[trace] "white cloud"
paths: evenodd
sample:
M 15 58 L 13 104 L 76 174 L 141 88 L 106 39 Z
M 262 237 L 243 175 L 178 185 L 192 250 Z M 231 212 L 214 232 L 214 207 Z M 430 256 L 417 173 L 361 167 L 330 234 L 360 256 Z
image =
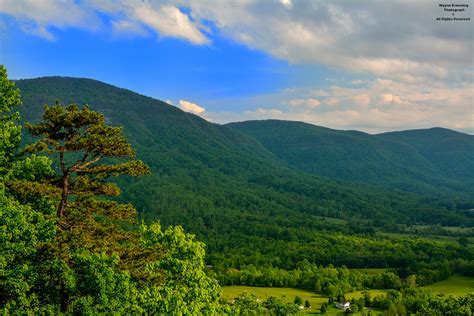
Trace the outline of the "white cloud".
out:
M 240 0 L 217 1 L 213 0 L 162 0 L 158 1 L 124 0 L 107 1 L 103 0 L 85 0 L 81 1 L 67 0 L 2 0 L 0 12 L 12 15 L 21 21 L 36 24 L 38 29 L 32 33 L 51 39 L 55 35 L 48 27 L 76 27 L 94 29 L 102 24 L 96 14 L 107 13 L 113 20 L 111 27 L 114 31 L 134 32 L 143 36 L 143 27 L 153 30 L 160 36 L 180 38 L 197 45 L 210 44 L 210 39 L 205 35 L 211 31 L 204 24 L 213 23 L 221 35 L 294 63 L 321 64 L 412 83 L 429 80 L 447 82 L 472 79 L 472 41 L 473 31 L 470 23 L 458 23 L 452 26 L 434 21 L 434 17 L 441 13 L 437 4 L 427 0 L 413 1 L 395 0 L 388 2 L 334 0 L 330 2 L 322 0 L 302 1 L 280 0 L 280 5 L 268 1 Z M 469 73 L 463 78 L 458 75 L 467 69 Z M 392 12 L 397 12 L 396 18 Z
M 311 94 L 315 96 L 324 96 L 322 97 L 328 96 L 328 93 L 325 91 L 321 89 L 316 89 L 312 91 L 311 90 Z
M 312 98 L 308 98 L 306 99 L 292 99 L 288 101 L 288 105 L 289 105 L 292 107 L 302 107 L 315 108 L 319 106 L 320 106 L 321 102 L 319 100 Z
M 369 105 L 371 101 L 371 97 L 367 94 L 355 94 L 350 97 L 350 100 L 356 105 L 360 108 L 365 108 Z
M 195 24 L 193 24 L 189 17 L 174 6 L 170 5 L 164 5 L 157 8 L 152 7 L 149 3 L 145 3 L 134 8 L 133 14 L 139 21 L 155 30 L 159 34 L 162 36 L 167 36 L 181 38 L 189 41 L 195 44 L 206 44 L 210 41 L 199 30 Z
M 182 110 L 196 114 L 202 114 L 204 111 L 205 113 L 205 108 L 200 106 L 197 104 L 184 100 L 179 100 L 179 106 Z
M 255 115 L 263 117 L 268 117 L 266 116 L 275 117 L 279 117 L 284 114 L 283 113 L 282 111 L 277 109 L 272 109 L 258 108 L 254 111 L 246 111 L 245 114 L 250 115 Z
M 76 27 L 91 30 L 97 29 L 100 25 L 100 21 L 92 11 L 72 0 L 65 0 L 61 1 L 51 0 L 2 0 L 0 6 L 0 13 L 2 13 L 14 16 L 19 22 L 23 31 L 30 34 L 42 37 L 48 40 L 53 40 L 55 37 L 48 28 L 50 26 L 58 28 Z
M 283 5 L 288 8 L 292 8 L 293 5 L 292 0 L 280 0 L 280 3 Z
M 389 94 L 385 93 L 380 96 L 381 102 L 383 104 L 400 104 L 401 102 L 400 96 L 398 96 L 394 94 Z
M 126 20 L 118 20 L 110 22 L 112 23 L 113 32 L 114 31 L 117 35 L 144 36 L 148 34 L 148 33 L 141 24 L 132 21 Z
M 353 74 L 360 73 L 363 80 L 354 80 L 346 85 L 328 77 L 329 84 L 336 84 L 328 88 L 314 87 L 305 91 L 298 87 L 250 100 L 255 109 L 238 113 L 227 111 L 216 113 L 206 112 L 205 116 L 222 122 L 229 118 L 278 118 L 299 120 L 341 128 L 354 128 L 371 131 L 437 126 L 442 126 L 460 129 L 474 129 L 472 92 L 473 88 L 472 42 L 473 32 L 472 23 L 441 23 L 434 20 L 440 13 L 438 3 L 427 0 L 412 1 L 394 0 L 387 2 L 371 0 L 358 1 L 336 0 L 293 1 L 289 0 L 272 1 L 240 0 L 167 0 L 153 1 L 131 0 L 1 0 L 0 12 L 14 16 L 21 24 L 24 31 L 50 40 L 54 39 L 54 29 L 72 27 L 94 30 L 103 25 L 97 15 L 107 13 L 112 21 L 110 27 L 113 32 L 140 35 L 153 32 L 158 36 L 179 38 L 197 45 L 211 44 L 209 24 L 217 29 L 219 35 L 243 44 L 294 64 L 319 65 L 342 69 Z M 205 109 L 186 100 L 180 100 L 180 108 L 202 115 Z M 262 104 L 270 104 L 268 109 Z
M 255 49 L 264 51 L 276 57 L 300 64 L 321 64 L 356 72 L 414 83 L 430 81 L 451 82 L 458 77 L 460 72 L 472 67 L 472 41 L 473 31 L 469 23 L 459 23 L 452 25 L 437 22 L 433 19 L 440 14 L 437 3 L 428 0 L 414 1 L 394 0 L 389 2 L 336 0 L 330 1 L 292 1 L 292 10 L 286 10 L 286 5 L 272 5 L 265 1 L 232 1 L 190 0 L 182 3 L 187 3 L 192 10 L 192 16 L 198 20 L 202 19 L 213 21 L 224 35 Z
M 388 131 L 440 126 L 474 133 L 472 94 L 474 83 L 465 83 L 455 87 L 448 87 L 441 85 L 434 86 L 421 84 L 417 85 L 409 84 L 399 81 L 377 78 L 366 82 L 363 86 L 352 87 L 338 86 L 334 85 L 326 89 L 319 89 L 320 105 L 316 107 L 301 106 L 310 98 L 295 99 L 293 104 L 285 103 L 279 108 L 258 108 L 254 111 L 234 112 L 207 112 L 206 116 L 216 122 L 222 123 L 236 121 L 271 118 L 289 120 L 303 121 L 318 125 L 326 126 L 339 129 L 355 129 L 373 133 Z M 265 99 L 271 100 L 272 96 L 265 96 L 259 103 L 267 103 Z M 313 95 L 315 90 L 309 89 L 305 94 Z
M 21 28 L 25 33 L 40 37 L 45 39 L 49 41 L 53 41 L 56 39 L 54 35 L 50 32 L 48 31 L 46 27 L 42 25 L 38 25 L 24 23 Z
M 114 1 L 92 0 L 77 1 L 71 0 L 2 0 L 0 7 L 0 13 L 12 15 L 22 24 L 25 31 L 31 34 L 43 37 L 50 40 L 54 38 L 51 27 L 60 28 L 72 27 L 92 30 L 96 30 L 100 26 L 104 27 L 97 15 L 101 13 L 107 13 L 112 19 L 110 28 L 115 33 L 123 32 L 128 35 L 132 34 L 142 36 L 146 34 L 145 27 L 155 31 L 159 36 L 180 38 L 195 44 L 201 45 L 211 43 L 201 30 L 209 31 L 198 21 L 193 21 L 175 5 L 168 1 L 151 2 L 136 0 L 118 0 Z

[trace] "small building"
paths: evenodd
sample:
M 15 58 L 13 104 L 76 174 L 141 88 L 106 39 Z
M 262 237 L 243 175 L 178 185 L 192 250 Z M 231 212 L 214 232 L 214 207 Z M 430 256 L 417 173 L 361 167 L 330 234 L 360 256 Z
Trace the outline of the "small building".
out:
M 342 309 L 345 310 L 350 308 L 351 303 L 349 302 L 339 302 L 335 304 L 338 309 Z

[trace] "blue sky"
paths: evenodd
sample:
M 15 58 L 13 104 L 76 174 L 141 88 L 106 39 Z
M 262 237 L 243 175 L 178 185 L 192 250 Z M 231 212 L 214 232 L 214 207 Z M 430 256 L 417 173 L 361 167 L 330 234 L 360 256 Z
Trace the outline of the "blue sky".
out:
M 404 1 L 393 1 L 387 4 L 371 1 L 323 1 L 259 0 L 222 1 L 192 0 L 184 1 L 98 0 L 54 1 L 3 0 L 0 9 L 0 62 L 7 67 L 10 77 L 14 79 L 56 75 L 93 78 L 163 100 L 216 123 L 267 118 L 297 120 L 340 129 L 356 129 L 374 133 L 384 131 L 441 126 L 473 133 L 472 31 L 469 22 L 446 24 L 436 22 L 434 18 L 444 13 L 431 1 L 420 1 L 415 4 Z
M 55 30 L 56 39 L 51 41 L 23 32 L 13 21 L 9 21 L 10 27 L 3 41 L 2 61 L 7 65 L 12 78 L 26 78 L 42 76 L 56 75 L 93 78 L 126 88 L 158 98 L 176 100 L 183 98 L 201 101 L 225 97 L 229 98 L 264 93 L 283 88 L 291 82 L 292 68 L 287 62 L 273 58 L 262 52 L 250 49 L 240 44 L 221 38 L 213 38 L 213 45 L 198 46 L 183 40 L 171 38 L 117 36 L 111 38 L 109 34 L 95 34 L 85 30 L 77 29 Z

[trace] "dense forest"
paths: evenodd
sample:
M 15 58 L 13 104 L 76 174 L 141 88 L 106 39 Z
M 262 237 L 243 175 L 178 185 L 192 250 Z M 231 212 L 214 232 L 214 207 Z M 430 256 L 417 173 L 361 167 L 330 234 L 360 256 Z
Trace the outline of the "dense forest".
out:
M 357 131 L 340 131 L 299 122 L 268 120 L 233 123 L 225 125 L 255 138 L 263 144 L 265 148 L 290 165 L 300 170 L 336 179 L 361 183 L 370 183 L 386 187 L 433 196 L 467 196 L 474 199 L 473 189 L 474 183 L 474 136 L 440 128 L 386 133 L 371 135 Z
M 121 175 L 137 176 L 147 173 L 148 167 L 134 157 L 134 151 L 122 133 L 122 128 L 106 126 L 104 116 L 85 107 L 54 105 L 45 109 L 42 123 L 24 125 L 27 130 L 38 137 L 37 141 L 19 149 L 22 128 L 18 123 L 19 115 L 16 111 L 21 102 L 20 93 L 8 79 L 5 68 L 0 66 L 0 136 L 0 229 L 0 307 L 3 314 L 86 314 L 109 313 L 185 314 L 214 313 L 219 310 L 217 281 L 204 273 L 204 246 L 192 236 L 184 233 L 181 227 L 169 227 L 163 231 L 158 222 L 147 225 L 137 222 L 135 209 L 129 204 L 118 203 L 104 197 L 120 194 L 118 188 L 109 178 Z M 56 157 L 60 165 L 55 168 L 50 157 Z
M 101 111 L 111 125 L 124 126 L 124 133 L 137 151 L 137 156 L 150 166 L 152 174 L 135 179 L 119 179 L 123 193 L 120 200 L 130 202 L 137 207 L 140 218 L 149 222 L 159 219 L 163 225 L 181 225 L 207 244 L 209 264 L 236 267 L 245 264 L 270 264 L 280 268 L 291 269 L 300 261 L 305 259 L 316 264 L 332 264 L 354 267 L 392 266 L 409 265 L 411 254 L 416 254 L 417 260 L 428 261 L 434 250 L 440 259 L 463 258 L 470 260 L 471 254 L 454 245 L 445 253 L 446 245 L 424 240 L 394 240 L 376 235 L 376 231 L 392 231 L 400 229 L 399 225 L 419 224 L 474 227 L 474 215 L 466 210 L 474 207 L 471 194 L 461 192 L 447 198 L 442 192 L 408 192 L 371 184 L 349 183 L 297 170 L 269 150 L 256 139 L 228 127 L 209 123 L 197 116 L 184 112 L 166 103 L 93 80 L 58 77 L 47 77 L 37 79 L 16 81 L 22 91 L 23 107 L 21 112 L 26 122 L 40 120 L 43 105 L 59 99 L 65 103 L 89 104 L 93 110 Z M 472 136 L 461 134 L 459 143 L 472 142 Z M 335 218 L 346 220 L 346 225 L 324 219 Z M 369 162 L 365 168 L 370 168 L 374 160 L 367 158 Z M 432 174 L 423 169 L 418 173 Z M 380 161 L 380 169 L 387 161 Z M 339 148 L 336 137 L 334 148 Z
M 368 135 L 356 132 L 324 131 L 327 150 L 325 163 L 314 156 L 314 148 L 299 144 L 304 153 L 290 148 L 286 153 L 275 150 L 294 143 L 291 137 L 276 143 L 261 136 L 267 124 L 293 124 L 294 123 L 262 122 L 257 128 L 245 125 L 218 126 L 157 100 L 89 79 L 51 77 L 9 82 L 4 67 L 1 74 L 2 151 L 0 203 L 2 285 L 0 302 L 4 312 L 21 313 L 207 313 L 247 314 L 250 311 L 296 313 L 294 304 L 286 304 L 273 298 L 261 303 L 245 294 L 233 304 L 219 300 L 219 285 L 297 287 L 323 294 L 332 300 L 342 297 L 345 293 L 365 289 L 393 289 L 385 299 L 367 298 L 356 305 L 424 314 L 442 305 L 445 311 L 468 311 L 474 308 L 472 295 L 459 299 L 438 297 L 416 287 L 445 279 L 455 273 L 470 275 L 474 271 L 474 249 L 469 238 L 474 236 L 473 193 L 469 189 L 472 171 L 468 150 L 473 146 L 472 136 L 444 130 Z M 390 234 L 433 230 L 459 240 L 443 242 L 418 236 L 392 237 Z M 432 137 L 460 149 L 432 154 L 435 147 L 445 145 L 426 141 Z M 372 277 L 349 268 L 390 268 Z M 362 142 L 353 147 L 361 150 L 349 155 L 347 142 Z M 315 146 L 320 145 L 308 137 L 301 138 Z M 292 150 L 296 156 L 286 156 Z

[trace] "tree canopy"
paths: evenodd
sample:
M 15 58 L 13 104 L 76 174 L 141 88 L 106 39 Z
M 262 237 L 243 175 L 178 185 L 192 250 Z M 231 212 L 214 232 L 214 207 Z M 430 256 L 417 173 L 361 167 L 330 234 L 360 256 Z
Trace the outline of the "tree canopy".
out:
M 124 175 L 138 176 L 148 172 L 147 166 L 134 158 L 134 152 L 120 128 L 108 126 L 102 114 L 74 105 L 45 107 L 44 121 L 26 126 L 38 139 L 23 151 L 19 149 L 21 127 L 17 125 L 19 115 L 13 109 L 21 104 L 19 92 L 8 79 L 5 68 L 0 66 L 0 154 L 0 309 L 2 314 L 45 313 L 51 314 L 140 313 L 175 314 L 214 313 L 218 308 L 218 282 L 204 273 L 204 245 L 178 227 L 169 227 L 164 231 L 159 224 L 138 225 L 135 207 L 105 198 L 121 193 L 117 186 L 109 181 L 110 177 Z M 44 152 L 49 156 L 36 156 Z

